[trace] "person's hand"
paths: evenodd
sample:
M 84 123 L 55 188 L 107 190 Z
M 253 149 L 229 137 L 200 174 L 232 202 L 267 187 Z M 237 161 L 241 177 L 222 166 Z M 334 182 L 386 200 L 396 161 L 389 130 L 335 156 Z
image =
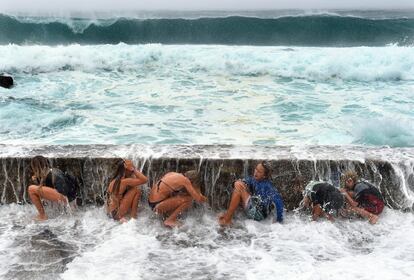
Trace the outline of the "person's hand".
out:
M 341 188 L 338 190 L 342 193 L 347 193 L 346 189 L 345 188 Z
M 131 160 L 125 160 L 124 162 L 124 166 L 126 170 L 133 172 L 135 170 L 135 166 L 133 164 Z
M 207 202 L 207 197 L 203 195 L 200 194 L 200 198 L 198 202 L 202 203 Z

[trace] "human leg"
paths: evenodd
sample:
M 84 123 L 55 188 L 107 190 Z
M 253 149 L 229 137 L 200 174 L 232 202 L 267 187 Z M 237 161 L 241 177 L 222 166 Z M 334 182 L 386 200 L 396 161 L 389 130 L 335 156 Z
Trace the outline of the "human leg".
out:
M 372 224 L 378 223 L 377 222 L 379 218 L 378 214 L 379 215 L 383 211 L 384 207 L 384 202 L 380 199 L 378 198 L 374 195 L 368 194 L 363 197 L 363 204 L 358 207 L 351 207 L 353 212 L 358 214 L 364 218 L 368 219 L 368 221 Z
M 139 199 L 141 195 L 141 191 L 137 187 L 133 187 L 128 190 L 123 197 L 120 202 L 120 205 L 118 209 L 117 216 L 119 220 L 123 219 L 125 215 L 129 212 L 130 212 L 132 218 L 136 218 L 137 216 L 137 210 Z
M 238 206 L 239 206 L 241 202 L 245 208 L 250 197 L 246 184 L 240 181 L 236 181 L 234 184 L 234 188 L 230 202 L 230 204 L 228 210 L 223 214 L 219 216 L 219 224 L 223 226 L 226 226 L 231 224 L 232 218 Z
M 189 208 L 190 208 L 193 200 L 191 196 L 184 194 L 186 195 L 179 195 L 168 198 L 157 204 L 154 210 L 156 213 L 161 214 L 169 215 L 167 219 L 164 221 L 164 225 L 171 227 L 174 227 L 180 225 L 177 221 L 177 217 Z
M 139 188 L 132 202 L 131 213 L 131 217 L 135 219 L 137 219 L 138 204 L 140 200 L 142 194 L 142 190 L 140 189 Z
M 372 224 L 378 223 L 377 222 L 379 218 L 378 216 L 372 213 L 371 213 L 364 209 L 359 207 L 351 207 L 351 209 L 353 212 L 358 214 L 364 218 L 368 219 L 368 221 Z
M 45 212 L 44 208 L 42 204 L 42 199 L 44 199 L 55 202 L 65 203 L 67 202 L 67 198 L 63 195 L 56 191 L 55 189 L 48 187 L 43 186 L 41 187 L 37 185 L 30 185 L 28 189 L 29 196 L 32 202 L 35 206 L 38 211 L 38 215 L 34 218 L 39 221 L 43 220 L 47 220 L 47 216 Z

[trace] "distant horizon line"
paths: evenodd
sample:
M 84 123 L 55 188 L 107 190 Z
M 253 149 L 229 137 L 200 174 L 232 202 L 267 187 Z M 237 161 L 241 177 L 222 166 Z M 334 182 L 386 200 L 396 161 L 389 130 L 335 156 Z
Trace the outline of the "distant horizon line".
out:
M 414 11 L 414 7 L 410 6 L 411 7 L 384 8 L 363 7 L 357 8 L 292 8 L 268 9 L 264 8 L 252 9 L 190 9 L 171 9 L 167 8 L 159 9 L 110 9 L 84 10 L 69 9 L 65 10 L 53 9 L 44 9 L 34 10 L 33 8 L 13 10 L 13 9 L 0 10 L 0 13 L 9 12 L 80 12 L 78 13 L 86 12 L 100 12 L 104 13 L 119 12 L 261 12 L 284 11 L 399 11 L 403 12 L 408 11 Z

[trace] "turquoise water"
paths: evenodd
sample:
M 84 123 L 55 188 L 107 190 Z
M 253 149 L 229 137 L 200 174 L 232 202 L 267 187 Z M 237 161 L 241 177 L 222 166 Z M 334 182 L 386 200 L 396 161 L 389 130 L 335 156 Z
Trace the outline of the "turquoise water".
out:
M 198 12 L 129 12 L 118 15 L 116 11 L 112 13 L 59 13 L 59 16 L 36 14 L 32 15 L 8 15 L 0 14 L 0 44 L 14 43 L 19 44 L 42 44 L 51 45 L 79 43 L 84 44 L 116 44 L 122 42 L 130 44 L 160 43 L 169 44 L 214 44 L 237 45 L 318 46 L 383 46 L 389 44 L 397 44 L 401 46 L 411 46 L 414 42 L 414 19 L 412 10 L 400 11 L 336 11 L 320 12 L 289 10 L 282 11 Z
M 122 144 L 136 143 L 147 144 L 264 144 L 287 145 L 324 144 L 333 145 L 356 144 L 401 147 L 412 146 L 414 142 L 414 47 L 395 46 L 338 48 L 200 45 L 166 45 L 156 44 L 134 45 L 73 45 L 59 46 L 29 45 L 21 46 L 12 44 L 0 46 L 1 57 L 0 72 L 13 74 L 17 86 L 10 90 L 0 88 L 0 143 L 80 144 L 105 143 Z
M 0 15 L 0 72 L 13 75 L 16 85 L 11 90 L 0 88 L 0 144 L 24 144 L 20 146 L 6 145 L 2 151 L 4 157 L 35 153 L 54 158 L 60 147 L 35 148 L 35 144 L 144 144 L 117 148 L 124 157 L 175 155 L 205 158 L 204 152 L 209 151 L 213 158 L 221 158 L 222 153 L 238 159 L 292 157 L 315 160 L 324 159 L 365 161 L 367 146 L 413 147 L 414 143 L 414 13 L 410 11 L 345 11 L 323 12 L 284 11 L 204 12 L 161 12 L 86 14 L 62 16 L 63 11 L 57 15 Z M 381 275 L 380 279 L 413 279 L 413 215 L 386 208 L 377 225 L 373 226 L 362 220 L 310 223 L 309 217 L 288 213 L 284 225 L 248 220 L 237 214 L 232 229 L 220 229 L 217 223 L 217 213 L 202 207 L 189 212 L 182 228 L 171 230 L 164 228 L 145 203 L 140 203 L 138 220 L 120 225 L 108 219 L 101 208 L 87 207 L 66 215 L 47 207 L 49 221 L 39 224 L 30 221 L 35 209 L 28 205 L 0 205 L 0 260 L 0 279 L 131 279 L 269 279 L 279 274 L 288 279 L 372 279 L 371 275 Z M 393 150 L 380 147 L 371 156 L 392 165 L 402 192 L 411 204 L 412 152 L 405 149 Z M 114 157 L 114 148 L 78 147 L 76 153 Z M 220 146 L 203 147 L 201 152 L 188 146 L 162 146 L 157 144 L 232 144 L 236 146 L 222 150 Z M 253 145 L 294 145 L 275 148 L 279 153 L 274 154 L 265 146 L 260 149 Z M 307 145 L 338 145 L 333 148 Z M 124 260 L 121 268 L 114 259 Z

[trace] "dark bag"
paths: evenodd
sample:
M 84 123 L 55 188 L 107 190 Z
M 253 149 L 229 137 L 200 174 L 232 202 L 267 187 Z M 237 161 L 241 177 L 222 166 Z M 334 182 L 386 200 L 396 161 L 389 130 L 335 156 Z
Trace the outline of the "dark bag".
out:
M 65 171 L 64 176 L 65 174 L 65 179 L 67 186 L 67 196 L 69 201 L 73 201 L 78 196 L 78 192 L 80 189 L 80 185 L 77 178 L 72 174 L 67 171 Z

